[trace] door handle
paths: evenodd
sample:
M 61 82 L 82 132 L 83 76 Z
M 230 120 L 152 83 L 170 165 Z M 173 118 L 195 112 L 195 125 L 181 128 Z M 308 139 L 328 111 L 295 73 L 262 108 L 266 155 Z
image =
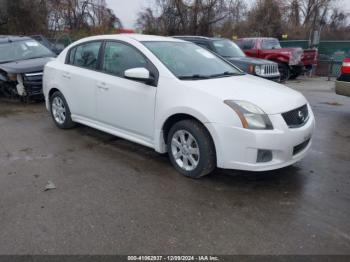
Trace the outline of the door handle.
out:
M 64 77 L 62 78 L 71 79 L 70 73 L 66 72 L 64 72 L 62 76 Z
M 106 84 L 107 83 L 102 82 L 101 83 L 97 83 L 97 87 L 100 89 L 107 90 L 109 89 Z

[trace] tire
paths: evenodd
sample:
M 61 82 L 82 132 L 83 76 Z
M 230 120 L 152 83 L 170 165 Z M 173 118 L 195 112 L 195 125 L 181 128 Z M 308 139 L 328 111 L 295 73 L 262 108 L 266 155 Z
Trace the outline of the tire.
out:
M 294 80 L 300 75 L 292 74 L 291 75 L 289 78 L 289 80 Z
M 290 79 L 290 69 L 288 65 L 284 63 L 278 63 L 278 67 L 281 77 L 281 82 L 282 82 L 286 81 Z
M 214 143 L 209 133 L 202 124 L 195 120 L 183 120 L 174 124 L 170 130 L 167 138 L 168 152 L 169 157 L 172 164 L 179 173 L 191 178 L 199 178 L 209 174 L 216 168 L 216 155 Z
M 68 129 L 73 128 L 76 124 L 72 121 L 71 117 L 71 113 L 68 105 L 62 93 L 58 91 L 56 91 L 50 98 L 50 109 L 52 118 L 57 127 L 61 129 Z
M 302 74 L 302 67 L 296 67 L 292 69 L 291 74 L 289 78 L 290 79 L 294 80 L 295 79 Z

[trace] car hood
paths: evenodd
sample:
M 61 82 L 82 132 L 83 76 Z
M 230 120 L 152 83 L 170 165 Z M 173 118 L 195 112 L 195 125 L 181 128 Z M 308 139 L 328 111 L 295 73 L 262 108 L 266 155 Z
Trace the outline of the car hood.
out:
M 242 75 L 240 76 L 236 76 L 206 80 L 188 81 L 183 81 L 190 88 L 195 88 L 216 97 L 221 100 L 238 100 L 250 102 L 259 107 L 267 114 L 277 114 L 289 111 L 297 108 L 306 104 L 307 102 L 304 96 L 300 93 L 283 85 L 267 80 L 250 75 Z
M 288 48 L 283 48 L 269 49 L 264 51 L 272 54 L 287 54 L 298 53 L 303 52 L 303 49 L 298 47 L 292 47 Z
M 0 70 L 2 70 L 8 73 L 24 73 L 42 71 L 46 63 L 53 60 L 55 58 L 51 57 L 42 57 L 44 58 L 39 58 L 24 60 L 17 61 L 6 63 L 0 64 Z
M 268 60 L 267 60 L 255 58 L 249 57 L 227 57 L 226 59 L 231 62 L 234 63 L 236 62 L 237 63 L 251 64 L 258 65 L 267 65 L 274 64 L 276 63 Z

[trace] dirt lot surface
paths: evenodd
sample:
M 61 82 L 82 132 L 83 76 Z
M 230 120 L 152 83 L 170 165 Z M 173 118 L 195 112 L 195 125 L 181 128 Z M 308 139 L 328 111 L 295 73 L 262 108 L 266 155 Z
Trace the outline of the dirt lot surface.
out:
M 304 79 L 287 83 L 290 87 L 300 90 L 310 101 L 317 119 L 317 127 L 314 137 L 312 149 L 305 159 L 291 167 L 272 172 L 256 173 L 220 170 L 200 180 L 188 179 L 176 173 L 165 156 L 161 156 L 149 149 L 83 126 L 67 131 L 60 130 L 55 127 L 43 104 L 24 104 L 0 101 L 0 254 L 197 254 L 350 254 L 350 98 L 334 95 L 333 83 L 322 79 Z M 58 188 L 48 191 L 43 191 L 49 180 Z

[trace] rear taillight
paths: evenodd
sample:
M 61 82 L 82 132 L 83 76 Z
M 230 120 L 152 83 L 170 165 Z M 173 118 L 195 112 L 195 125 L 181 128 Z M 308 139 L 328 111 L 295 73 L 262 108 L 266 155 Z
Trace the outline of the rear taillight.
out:
M 350 58 L 345 58 L 343 62 L 341 70 L 342 74 L 350 74 Z

